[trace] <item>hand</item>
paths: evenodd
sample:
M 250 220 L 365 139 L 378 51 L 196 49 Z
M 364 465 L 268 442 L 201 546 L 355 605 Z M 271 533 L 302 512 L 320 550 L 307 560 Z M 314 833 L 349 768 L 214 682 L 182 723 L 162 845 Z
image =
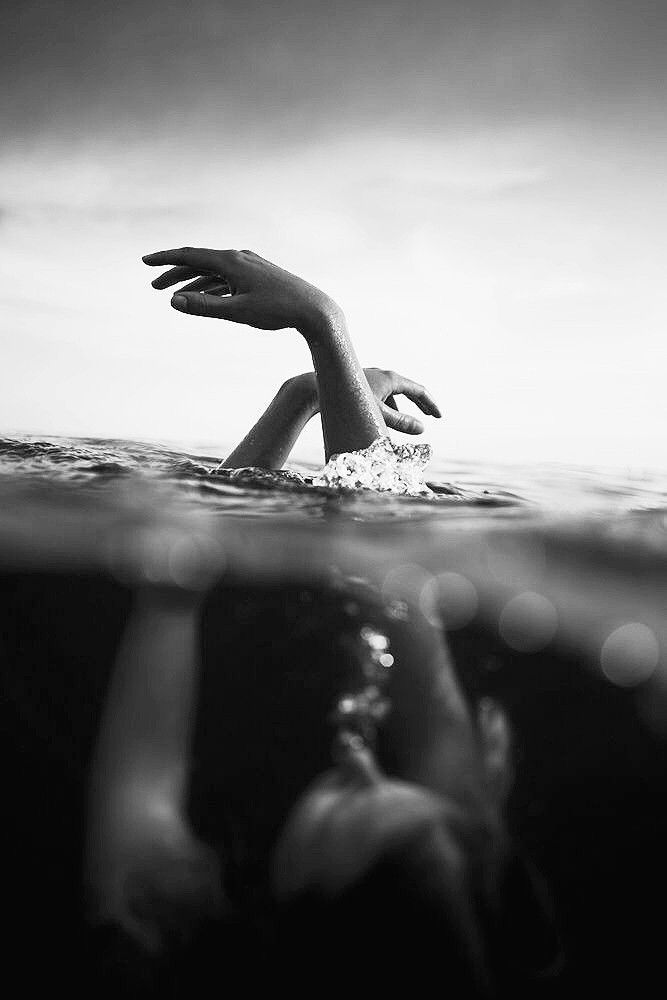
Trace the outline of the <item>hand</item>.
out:
M 336 315 L 342 315 L 337 304 L 324 293 L 307 282 L 250 251 L 218 250 L 185 247 L 146 255 L 141 259 L 150 266 L 176 265 L 152 281 L 153 288 L 164 289 L 183 281 L 194 279 L 172 296 L 171 304 L 176 310 L 194 315 L 225 319 L 262 329 L 273 330 L 293 328 L 303 332 Z
M 423 433 L 424 429 L 422 422 L 412 415 L 399 411 L 394 396 L 403 395 L 416 404 L 423 413 L 438 418 L 442 415 L 437 405 L 423 386 L 412 381 L 395 372 L 376 368 L 365 368 L 364 372 L 388 428 L 407 434 L 416 435 Z M 300 400 L 315 413 L 319 411 L 319 406 L 316 377 L 314 372 L 308 372 L 288 380 L 288 386 L 298 394 Z
M 122 823 L 114 822 L 113 811 L 88 850 L 86 884 L 90 918 L 94 923 L 118 925 L 141 947 L 149 953 L 158 954 L 174 946 L 188 944 L 201 924 L 220 915 L 225 906 L 221 883 L 220 865 L 215 852 L 196 838 L 178 816 L 157 817 L 146 814 L 147 808 L 141 805 L 127 808 Z

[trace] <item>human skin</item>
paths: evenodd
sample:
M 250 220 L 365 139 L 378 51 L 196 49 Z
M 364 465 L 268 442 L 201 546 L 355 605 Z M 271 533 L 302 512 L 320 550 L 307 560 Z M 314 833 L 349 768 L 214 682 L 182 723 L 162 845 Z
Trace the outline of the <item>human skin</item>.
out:
M 158 954 L 171 943 L 186 941 L 201 921 L 218 913 L 222 902 L 219 865 L 215 852 L 196 838 L 187 820 L 186 799 L 190 766 L 190 742 L 199 671 L 197 655 L 200 593 L 158 584 L 137 591 L 131 616 L 117 655 L 101 721 L 90 776 L 85 874 L 89 918 L 94 924 L 116 924 L 149 953 Z
M 221 319 L 272 331 L 293 328 L 303 336 L 310 350 L 317 381 L 326 460 L 333 454 L 364 449 L 387 432 L 387 424 L 354 350 L 342 310 L 334 300 L 316 287 L 250 251 L 224 250 L 185 247 L 148 254 L 142 258 L 151 267 L 172 265 L 170 269 L 152 282 L 154 288 L 164 289 L 189 279 L 195 279 L 171 297 L 172 308 L 190 315 Z
M 88 825 L 86 879 L 93 921 L 117 923 L 148 952 L 160 953 L 174 940 L 187 940 L 201 920 L 219 913 L 223 903 L 216 855 L 194 836 L 187 819 L 186 796 L 191 759 L 190 747 L 199 668 L 197 645 L 199 603 L 206 581 L 198 579 L 180 589 L 172 579 L 156 580 L 150 559 L 152 583 L 137 590 L 134 609 L 118 652 L 102 718 L 91 773 Z M 150 255 L 145 261 L 152 265 L 171 263 L 179 265 L 153 283 L 164 288 L 194 273 L 182 261 L 183 255 L 200 269 L 203 262 L 219 264 L 215 287 L 237 288 L 234 294 L 221 298 L 210 315 L 222 315 L 220 303 L 234 314 L 225 318 L 273 330 L 292 325 L 308 339 L 317 372 L 292 382 L 302 404 L 294 409 L 295 395 L 276 403 L 284 419 L 271 447 L 286 449 L 299 419 L 310 417 L 321 404 L 326 440 L 338 442 L 340 451 L 365 447 L 387 430 L 379 406 L 395 392 L 403 392 L 436 416 L 437 408 L 420 386 L 378 369 L 368 379 L 360 368 L 336 306 L 319 291 L 254 255 L 222 255 L 215 251 L 186 250 Z M 210 294 L 193 291 L 183 296 L 187 311 L 208 310 Z M 262 447 L 253 456 L 249 444 L 242 464 L 260 464 Z M 384 802 L 385 784 L 379 776 L 371 782 Z M 409 802 L 422 800 L 407 790 Z
M 500 707 L 487 698 L 474 717 L 463 696 L 444 637 L 414 609 L 410 622 L 386 623 L 399 668 L 392 676 L 387 690 L 393 707 L 381 727 L 399 762 L 400 780 L 383 772 L 370 747 L 350 748 L 335 769 L 317 777 L 290 811 L 274 855 L 273 886 L 280 897 L 287 898 L 310 888 L 332 896 L 344 890 L 411 828 L 432 819 L 441 825 L 443 833 L 464 817 L 473 818 L 490 830 L 500 824 L 503 805 L 509 789 L 507 781 L 510 752 L 508 721 Z M 460 864 L 452 841 L 447 849 L 453 870 Z
M 132 613 L 118 651 L 106 698 L 91 769 L 87 833 L 86 882 L 91 922 L 118 925 L 144 950 L 157 955 L 192 937 L 202 922 L 225 911 L 217 854 L 196 836 L 188 818 L 187 799 L 192 763 L 192 738 L 200 670 L 199 638 L 201 598 L 215 575 L 215 565 L 176 586 L 173 579 L 174 559 L 166 556 L 159 581 L 154 536 L 148 535 L 144 554 L 133 545 L 132 554 L 148 565 L 153 583 L 137 588 Z M 505 787 L 496 796 L 489 785 L 508 751 L 507 739 L 488 711 L 473 720 L 464 702 L 442 636 L 415 612 L 415 622 L 387 621 L 387 630 L 399 667 L 386 688 L 393 706 L 380 735 L 396 754 L 397 776 L 385 773 L 365 746 L 336 760 L 334 768 L 316 779 L 290 811 L 273 866 L 276 892 L 282 899 L 310 887 L 335 895 L 364 873 L 385 850 L 417 825 L 441 818 L 445 830 L 451 817 L 477 809 L 478 769 L 488 793 L 482 797 L 491 807 L 504 801 Z M 185 537 L 172 541 L 171 556 L 181 554 Z M 459 861 L 451 854 L 451 869 L 456 871 Z M 253 712 L 248 704 L 234 711 Z
M 391 844 L 398 843 L 414 827 L 428 822 L 445 823 L 446 805 L 440 797 L 423 787 L 389 778 L 381 772 L 371 751 L 366 747 L 353 750 L 333 769 L 318 777 L 295 804 L 283 829 L 274 853 L 272 871 L 273 888 L 279 898 L 286 898 L 311 889 L 335 897 L 358 879 Z
M 320 410 L 317 379 L 313 371 L 293 377 L 284 383 L 261 417 L 231 454 L 225 459 L 219 468 L 233 468 L 252 467 L 272 469 L 281 469 L 307 422 Z M 423 387 L 394 372 L 369 367 L 364 373 L 388 428 L 414 435 L 423 433 L 423 424 L 415 417 L 399 411 L 394 400 L 395 395 L 402 394 L 415 403 L 426 414 L 439 418 L 440 412 L 436 404 Z

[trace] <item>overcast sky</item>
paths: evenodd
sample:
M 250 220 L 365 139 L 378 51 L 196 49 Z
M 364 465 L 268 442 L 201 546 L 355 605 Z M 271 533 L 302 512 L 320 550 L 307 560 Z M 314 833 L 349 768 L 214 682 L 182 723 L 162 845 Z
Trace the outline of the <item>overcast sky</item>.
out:
M 242 435 L 284 379 L 311 366 L 307 350 L 295 332 L 261 333 L 231 324 L 187 318 L 170 310 L 168 294 L 152 291 L 141 254 L 185 244 L 254 249 L 324 288 L 343 305 L 362 363 L 395 369 L 429 386 L 446 416 L 426 432 L 440 458 L 555 461 L 626 466 L 665 466 L 667 175 L 667 6 L 606 0 L 571 2 L 271 2 L 24 2 L 3 4 L 0 26 L 0 262 L 1 270 L 0 431 L 189 440 L 225 448 Z M 313 424 L 299 449 L 303 458 L 319 455 L 318 428 Z

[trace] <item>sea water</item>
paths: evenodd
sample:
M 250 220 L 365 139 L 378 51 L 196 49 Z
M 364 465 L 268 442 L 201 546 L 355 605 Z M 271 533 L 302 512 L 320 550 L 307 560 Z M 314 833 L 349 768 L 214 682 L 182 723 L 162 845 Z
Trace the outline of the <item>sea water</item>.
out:
M 222 450 L 114 440 L 22 437 L 0 441 L 0 663 L 3 681 L 3 755 L 10 763 L 15 804 L 6 815 L 22 880 L 15 901 L 32 927 L 37 908 L 50 936 L 55 925 L 74 921 L 86 770 L 110 671 L 134 593 L 148 584 L 206 591 L 223 585 L 224 602 L 207 615 L 209 632 L 235 621 L 250 645 L 266 630 L 281 628 L 267 594 L 290 593 L 290 625 L 297 634 L 318 629 L 317 587 L 372 585 L 389 607 L 414 606 L 429 623 L 443 628 L 465 686 L 498 697 L 510 711 L 517 744 L 517 781 L 510 804 L 512 828 L 553 885 L 575 961 L 570 986 L 600 986 L 603 966 L 610 986 L 652 947 L 651 921 L 642 912 L 647 885 L 659 893 L 667 820 L 665 808 L 667 724 L 667 477 L 661 474 L 537 465 L 519 467 L 433 459 L 420 467 L 428 488 L 397 492 L 355 488 L 366 473 L 356 462 L 335 465 L 328 476 L 317 465 L 293 464 L 286 471 L 218 470 Z M 225 654 L 224 637 L 208 636 Z

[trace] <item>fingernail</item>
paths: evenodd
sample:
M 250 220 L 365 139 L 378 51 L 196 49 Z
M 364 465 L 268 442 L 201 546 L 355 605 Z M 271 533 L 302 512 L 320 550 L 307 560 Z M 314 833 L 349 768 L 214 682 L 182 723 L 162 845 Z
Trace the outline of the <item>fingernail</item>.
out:
M 172 296 L 171 303 L 172 307 L 179 311 L 187 312 L 187 299 L 182 295 L 177 294 Z

